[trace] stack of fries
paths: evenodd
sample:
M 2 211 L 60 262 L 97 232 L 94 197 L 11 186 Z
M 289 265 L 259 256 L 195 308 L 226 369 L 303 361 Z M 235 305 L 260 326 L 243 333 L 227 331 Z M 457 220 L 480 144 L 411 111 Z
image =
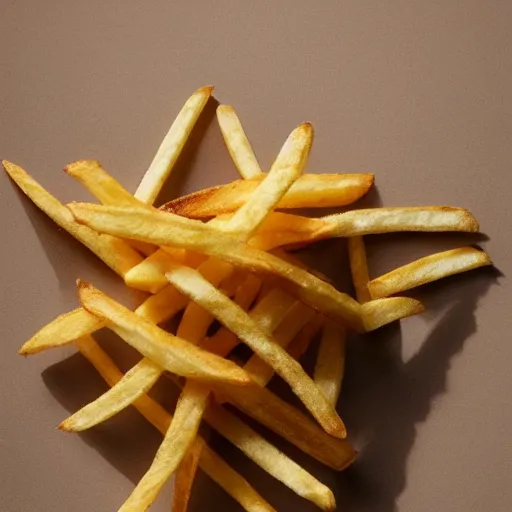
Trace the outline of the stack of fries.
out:
M 76 161 L 65 168 L 66 173 L 87 188 L 102 204 L 62 204 L 18 166 L 4 160 L 5 170 L 30 199 L 62 228 L 84 244 L 132 287 L 152 294 L 132 312 L 92 285 L 78 280 L 79 308 L 53 319 L 21 347 L 20 354 L 27 355 L 73 342 L 110 385 L 109 391 L 62 422 L 59 429 L 76 432 L 94 427 L 132 404 L 165 437 L 149 469 L 119 511 L 144 511 L 152 504 L 165 482 L 175 473 L 172 511 L 186 511 L 197 467 L 203 470 L 247 511 L 270 511 L 274 509 L 198 435 L 201 420 L 220 433 L 269 474 L 325 511 L 335 509 L 333 492 L 222 405 L 232 404 L 311 456 L 337 471 L 353 463 L 357 454 L 347 439 L 344 423 L 335 410 L 343 379 L 347 330 L 367 332 L 424 310 L 419 300 L 393 296 L 416 286 L 492 263 L 486 253 L 476 248 L 466 247 L 428 256 L 370 281 L 363 235 L 401 231 L 478 231 L 478 223 L 466 209 L 447 207 L 423 207 L 359 209 L 319 218 L 308 218 L 280 211 L 293 208 L 347 206 L 365 195 L 375 181 L 372 174 L 303 174 L 312 143 L 313 127 L 305 122 L 292 131 L 267 174 L 262 171 L 234 109 L 223 104 L 217 108 L 218 121 L 225 143 L 242 179 L 185 196 L 156 208 L 154 204 L 214 88 L 202 87 L 188 99 L 164 139 L 134 195 L 128 192 L 95 161 Z M 347 236 L 351 271 L 357 300 L 333 287 L 324 276 L 308 268 L 289 251 L 319 240 Z M 92 334 L 106 326 L 144 356 L 125 376 L 93 338 Z M 173 416 L 146 393 L 165 372 L 182 390 Z M 312 415 L 312 419 L 265 388 L 275 372 L 284 379 Z M 314 375 L 310 377 L 298 362 L 317 333 L 322 331 Z M 252 356 L 241 366 L 228 358 L 239 342 L 252 349 Z M 158 326 L 181 313 L 177 332 L 169 333 Z M 222 325 L 212 336 L 207 335 L 215 319 Z

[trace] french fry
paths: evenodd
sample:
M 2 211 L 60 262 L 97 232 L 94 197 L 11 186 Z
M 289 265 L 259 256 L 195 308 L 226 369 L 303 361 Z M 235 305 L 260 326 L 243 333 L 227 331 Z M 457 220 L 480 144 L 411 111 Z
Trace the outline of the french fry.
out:
M 194 446 L 200 445 L 197 449 L 201 452 L 199 463 L 199 467 L 218 484 L 246 510 L 256 512 L 276 512 L 254 489 L 246 480 L 229 466 L 226 462 L 207 446 L 203 439 L 198 436 L 194 442 Z M 75 341 L 79 351 L 87 358 L 109 385 L 113 386 L 122 379 L 123 375 L 112 360 L 95 341 L 90 337 Z M 156 429 L 165 434 L 171 422 L 171 416 L 162 406 L 147 395 L 142 395 L 133 405 Z
M 95 197 L 104 205 L 120 205 L 145 207 L 145 203 L 137 199 L 116 180 L 106 172 L 98 161 L 94 160 L 79 160 L 69 164 L 64 167 L 64 172 L 79 182 Z
M 272 476 L 283 483 L 297 494 L 311 501 L 323 510 L 335 510 L 335 500 L 331 491 L 301 467 L 260 436 L 252 429 L 234 415 L 230 414 L 220 406 L 212 404 L 206 410 L 205 417 L 209 424 L 222 435 L 228 439 L 238 448 Z
M 178 467 L 175 474 L 171 512 L 187 512 L 188 505 L 194 480 L 197 471 L 202 450 L 202 446 L 196 442 L 191 445 Z
M 166 135 L 135 193 L 135 197 L 145 203 L 149 204 L 153 204 L 161 190 L 163 185 L 170 174 L 196 122 L 211 96 L 213 86 L 207 86 L 201 88 L 194 92 L 184 105 Z
M 120 411 L 127 407 L 149 391 L 162 374 L 161 366 L 146 358 L 144 358 L 123 376 L 121 380 L 110 388 L 110 390 L 69 417 L 59 425 L 59 429 L 67 431 L 77 432 L 86 430 L 111 417 Z M 115 403 L 115 409 L 110 405 Z M 122 381 L 123 385 L 119 385 Z
M 354 236 L 348 238 L 348 248 L 350 268 L 355 291 L 357 299 L 361 304 L 367 302 L 372 299 L 368 290 L 369 274 L 365 246 L 362 236 Z
M 290 357 L 286 351 L 265 334 L 257 324 L 239 307 L 217 290 L 196 271 L 190 268 L 177 266 L 165 275 L 170 282 L 183 293 L 207 310 L 232 331 L 264 360 L 273 367 L 278 374 L 289 384 L 294 392 L 327 432 L 334 436 L 345 438 L 346 431 L 342 421 L 324 397 L 319 395 L 317 388 L 298 363 Z
M 52 347 L 62 346 L 82 337 L 89 335 L 105 326 L 105 322 L 90 313 L 83 308 L 78 308 L 70 312 L 60 315 L 54 320 L 42 328 L 18 350 L 20 355 L 31 355 Z
M 83 307 L 93 314 L 103 319 L 112 330 L 145 356 L 170 372 L 198 379 L 217 380 L 226 381 L 238 385 L 250 384 L 250 380 L 245 372 L 232 363 L 198 348 L 191 344 L 164 331 L 155 325 L 127 309 L 88 283 L 78 282 L 78 289 L 79 297 Z
M 139 206 L 145 204 L 139 201 L 104 170 L 99 162 L 95 160 L 81 160 L 68 164 L 64 169 L 65 172 L 79 182 L 97 198 L 102 204 L 109 205 L 132 205 Z M 127 242 L 130 246 L 144 255 L 148 256 L 155 252 L 156 247 L 146 243 L 132 240 Z
M 291 208 L 300 208 L 344 206 L 354 202 L 366 194 L 372 185 L 375 177 L 371 174 L 305 174 L 298 179 L 279 203 L 278 208 L 284 209 Z M 235 181 L 229 184 L 204 189 L 171 201 L 165 204 L 161 208 L 176 214 L 192 218 L 202 218 L 211 217 L 235 211 L 247 201 L 263 178 L 264 177 L 256 177 L 251 179 Z
M 349 466 L 355 459 L 356 453 L 350 443 L 345 439 L 336 438 L 328 434 L 299 410 L 278 397 L 267 389 L 257 386 L 242 389 L 238 387 L 215 384 L 215 397 L 223 402 L 228 401 L 248 415 L 306 453 L 333 469 L 342 470 Z
M 414 299 L 403 297 L 388 298 L 372 300 L 362 305 L 362 310 L 365 329 L 368 332 L 399 319 L 418 314 L 424 311 L 423 305 L 418 301 Z
M 384 275 L 371 281 L 368 286 L 371 296 L 376 299 L 386 297 L 449 276 L 492 264 L 490 257 L 484 251 L 471 247 L 462 247 L 427 256 L 400 267 Z
M 67 208 L 40 185 L 25 171 L 20 167 L 4 159 L 2 162 L 5 170 L 22 191 L 31 199 L 33 203 L 47 215 L 60 227 L 65 230 L 89 249 L 115 272 L 122 277 L 133 267 L 142 262 L 142 257 L 124 241 L 108 235 L 100 235 L 96 232 L 77 222 Z
M 361 330 L 360 306 L 355 300 L 305 271 L 263 251 L 249 247 L 239 242 L 230 233 L 222 233 L 207 226 L 185 225 L 181 220 L 188 220 L 166 212 L 150 212 L 137 209 L 76 203 L 69 206 L 76 218 L 80 221 L 101 232 L 108 232 L 114 235 L 133 238 L 163 246 L 173 245 L 190 249 L 223 259 L 236 266 L 281 277 L 290 282 L 293 292 L 302 300 L 325 314 L 342 320 L 357 330 Z
M 147 509 L 154 501 L 163 485 L 176 469 L 194 441 L 199 425 L 203 409 L 209 393 L 203 384 L 191 380 L 186 383 L 184 392 L 180 396 L 173 419 L 161 445 L 158 450 L 153 462 L 128 499 L 119 510 L 119 512 L 134 512 Z M 200 409 L 201 413 L 199 415 L 196 409 Z
M 349 237 L 359 235 L 375 234 L 395 232 L 410 231 L 440 232 L 445 231 L 477 232 L 479 228 L 477 221 L 467 209 L 442 206 L 428 206 L 426 207 L 392 207 L 354 210 L 324 217 L 322 219 L 333 224 L 328 236 L 336 236 Z
M 335 406 L 338 400 L 341 390 L 345 364 L 345 355 L 346 331 L 338 325 L 328 321 L 324 326 L 318 354 L 314 372 L 314 380 L 331 404 Z
M 245 179 L 249 179 L 261 175 L 262 171 L 248 139 L 237 115 L 233 107 L 226 105 L 219 105 L 216 112 L 219 126 L 228 150 L 235 165 L 241 176 Z

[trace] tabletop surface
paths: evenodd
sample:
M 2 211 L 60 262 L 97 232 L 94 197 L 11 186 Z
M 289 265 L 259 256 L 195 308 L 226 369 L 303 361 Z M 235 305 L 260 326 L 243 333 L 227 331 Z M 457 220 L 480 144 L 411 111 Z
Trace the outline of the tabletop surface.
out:
M 299 461 L 334 489 L 341 510 L 348 512 L 506 511 L 512 501 L 512 444 L 509 440 L 512 412 L 510 284 L 512 121 L 512 2 L 500 1 L 296 1 L 242 3 L 232 1 L 72 2 L 1 1 L 0 56 L 0 156 L 20 164 L 63 201 L 91 199 L 87 192 L 60 170 L 66 163 L 82 158 L 96 158 L 130 190 L 134 190 L 180 105 L 196 87 L 215 84 L 215 100 L 235 106 L 262 165 L 267 168 L 292 127 L 307 119 L 315 125 L 315 142 L 307 172 L 373 172 L 377 185 L 368 204 L 396 206 L 435 204 L 468 207 L 480 222 L 482 234 L 476 236 L 388 235 L 368 238 L 369 268 L 374 277 L 418 256 L 467 243 L 477 243 L 491 254 L 497 270 L 474 272 L 425 287 L 412 295 L 425 301 L 428 312 L 351 343 L 340 410 L 362 455 L 353 467 L 337 475 L 302 457 Z M 0 280 L 3 291 L 0 325 L 3 353 L 0 363 L 0 495 L 4 512 L 61 511 L 116 511 L 150 463 L 160 440 L 156 432 L 131 410 L 80 436 L 56 431 L 59 422 L 106 389 L 94 370 L 70 347 L 23 359 L 16 351 L 42 324 L 77 305 L 75 281 L 80 276 L 122 297 L 123 285 L 101 263 L 55 226 L 24 198 L 5 175 L 0 176 L 1 259 Z M 195 143 L 180 161 L 166 192 L 170 197 L 237 178 L 215 121 L 214 104 L 207 107 Z M 280 511 L 310 511 L 314 508 L 263 473 L 226 442 L 215 438 L 212 445 Z M 199 476 L 190 510 L 239 510 L 238 506 L 204 476 Z M 347 263 L 343 244 L 318 248 L 318 266 L 336 271 Z M 170 484 L 154 506 L 156 512 L 169 510 Z M 124 354 L 120 361 L 126 370 L 133 361 L 133 354 Z M 114 351 L 121 345 L 108 338 L 103 342 Z

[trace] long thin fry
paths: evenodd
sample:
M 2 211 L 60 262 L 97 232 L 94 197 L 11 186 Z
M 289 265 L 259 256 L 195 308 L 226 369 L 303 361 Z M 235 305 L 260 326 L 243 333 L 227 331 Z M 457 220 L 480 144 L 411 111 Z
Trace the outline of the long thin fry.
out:
M 66 419 L 59 425 L 59 429 L 63 430 L 76 432 L 85 430 L 97 424 L 101 421 L 105 421 L 121 410 L 127 407 L 150 389 L 159 378 L 162 373 L 161 367 L 147 358 L 144 358 L 128 372 L 123 377 L 116 385 L 112 386 L 110 390 Z M 111 407 L 111 403 L 117 404 L 115 409 Z M 123 385 L 119 386 L 122 381 Z
M 471 247 L 463 247 L 438 253 L 424 257 L 396 269 L 382 276 L 371 281 L 368 286 L 370 292 L 373 298 L 382 298 L 449 276 L 492 264 L 490 257 L 484 251 Z
M 350 268 L 354 287 L 357 299 L 361 303 L 367 302 L 372 299 L 368 290 L 369 274 L 365 247 L 362 235 L 361 236 L 348 237 L 348 248 Z
M 192 130 L 212 93 L 213 86 L 207 86 L 201 88 L 194 92 L 184 105 L 166 135 L 135 193 L 135 197 L 145 203 L 149 204 L 153 204 L 161 190 L 163 185 L 170 174 Z
M 216 112 L 219 126 L 225 142 L 232 159 L 240 175 L 245 179 L 249 179 L 261 175 L 262 171 L 248 139 L 237 115 L 233 107 L 226 105 L 219 105 Z
M 354 210 L 339 214 L 323 217 L 323 220 L 333 223 L 330 232 L 330 236 L 350 236 L 407 231 L 421 231 L 432 232 L 451 231 L 474 232 L 478 231 L 479 227 L 476 220 L 469 211 L 464 209 L 444 206 L 429 206 L 425 207 L 392 207 Z
M 198 436 L 193 445 L 198 445 L 201 453 L 199 463 L 200 468 L 216 482 L 246 510 L 253 512 L 275 512 L 273 508 L 256 492 L 244 478 L 235 471 L 221 458 Z M 90 336 L 76 341 L 77 346 L 80 351 L 91 363 L 110 386 L 114 386 L 118 381 L 122 379 L 123 375 L 112 360 Z M 171 416 L 162 406 L 147 395 L 143 395 L 132 405 L 157 429 L 164 435 L 171 422 Z
M 250 380 L 245 372 L 232 363 L 198 348 L 191 344 L 164 331 L 155 325 L 132 312 L 89 284 L 79 281 L 78 286 L 79 297 L 83 306 L 90 312 L 107 321 L 109 327 L 145 356 L 157 363 L 165 369 L 176 374 L 199 379 L 208 379 L 228 381 L 238 385 L 249 384 Z
M 180 396 L 173 419 L 161 445 L 158 450 L 153 462 L 128 499 L 119 510 L 119 512 L 134 512 L 146 510 L 154 501 L 163 485 L 176 469 L 189 447 L 194 441 L 202 415 L 197 413 L 196 409 L 203 411 L 209 392 L 202 383 L 191 381 L 186 382 L 185 391 Z
M 305 174 L 298 179 L 279 203 L 278 208 L 303 208 L 344 206 L 353 203 L 367 193 L 373 184 L 374 178 L 372 174 Z M 246 202 L 256 188 L 263 177 L 258 177 L 247 180 L 239 180 L 226 185 L 217 186 L 195 192 L 166 203 L 162 208 L 177 214 L 192 218 L 205 218 L 235 211 Z
M 206 411 L 205 417 L 210 425 L 230 441 L 268 473 L 282 482 L 300 496 L 313 502 L 323 510 L 332 510 L 336 507 L 334 497 L 329 488 L 322 484 L 296 463 L 284 455 L 270 443 L 263 440 L 256 432 L 235 416 L 227 413 L 222 407 L 212 404 Z
M 83 308 L 78 308 L 70 312 L 60 315 L 54 320 L 42 328 L 29 340 L 20 348 L 19 354 L 24 355 L 34 354 L 51 347 L 55 347 L 67 344 L 77 339 L 92 333 L 100 329 L 105 326 L 105 322 L 90 313 Z
M 105 171 L 99 162 L 95 160 L 81 160 L 68 164 L 64 169 L 65 172 L 79 182 L 97 198 L 102 204 L 109 205 L 132 205 L 139 206 L 145 204 L 137 200 L 137 199 Z M 127 242 L 131 247 L 145 255 L 148 256 L 154 253 L 157 248 L 153 245 L 131 240 Z
M 193 443 L 180 463 L 175 473 L 174 486 L 172 498 L 172 503 L 171 512 L 186 512 L 187 510 L 192 488 L 197 470 L 198 469 L 202 448 L 198 443 Z
M 345 355 L 346 331 L 338 325 L 332 322 L 327 322 L 324 326 L 315 368 L 314 373 L 314 380 L 332 405 L 335 406 L 338 400 L 341 390 L 345 364 Z
M 222 323 L 234 332 L 267 363 L 271 365 L 280 376 L 288 382 L 294 392 L 303 402 L 309 410 L 327 432 L 334 436 L 345 437 L 346 431 L 342 421 L 324 397 L 319 393 L 317 388 L 298 363 L 290 357 L 286 351 L 265 334 L 257 324 L 239 307 L 217 290 L 196 271 L 192 269 L 178 266 L 166 274 L 169 281 L 183 293 L 209 311 Z
M 355 460 L 356 453 L 348 441 L 331 436 L 324 431 L 314 422 L 296 408 L 281 399 L 266 388 L 253 386 L 245 389 L 231 386 L 215 385 L 215 388 L 219 390 L 221 401 L 228 401 L 256 420 L 300 449 L 324 464 L 337 470 L 343 470 Z
M 40 185 L 25 171 L 20 167 L 3 159 L 4 169 L 20 188 L 34 203 L 40 209 L 47 215 L 59 226 L 64 229 L 88 248 L 114 271 L 123 277 L 133 267 L 142 261 L 142 257 L 124 241 L 108 235 L 100 235 L 95 231 L 77 222 L 67 208 Z
M 372 300 L 362 305 L 363 318 L 366 331 L 371 331 L 399 319 L 418 314 L 424 311 L 423 305 L 418 301 L 414 299 L 403 297 L 388 298 Z
M 238 242 L 232 235 L 220 232 L 205 225 L 197 226 L 185 225 L 182 218 L 166 212 L 151 212 L 123 207 L 112 207 L 77 203 L 68 206 L 78 220 L 99 231 L 142 240 L 164 246 L 173 245 L 184 247 L 224 259 L 235 265 L 281 277 L 289 281 L 293 291 L 300 299 L 329 316 L 340 318 L 356 329 L 361 329 L 360 306 L 354 299 L 336 290 L 330 285 L 302 270 L 272 255 Z

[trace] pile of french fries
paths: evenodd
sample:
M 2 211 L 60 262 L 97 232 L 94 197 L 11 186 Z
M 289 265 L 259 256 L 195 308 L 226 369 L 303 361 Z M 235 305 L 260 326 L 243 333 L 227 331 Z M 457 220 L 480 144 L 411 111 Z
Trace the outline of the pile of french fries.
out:
M 306 453 L 335 470 L 343 470 L 355 460 L 356 452 L 347 439 L 346 427 L 335 409 L 342 385 L 347 330 L 367 332 L 424 310 L 420 301 L 395 295 L 443 277 L 492 264 L 486 252 L 468 246 L 420 259 L 370 280 L 363 235 L 404 231 L 478 231 L 478 223 L 467 210 L 453 207 L 418 207 L 357 209 L 319 218 L 309 218 L 282 211 L 287 209 L 348 206 L 366 194 L 375 180 L 371 174 L 303 174 L 314 137 L 311 124 L 303 123 L 291 132 L 269 171 L 263 173 L 234 109 L 222 104 L 217 109 L 218 126 L 242 179 L 175 199 L 158 208 L 153 205 L 214 89 L 204 86 L 189 97 L 164 139 L 135 193 L 131 194 L 95 161 L 81 160 L 68 165 L 64 172 L 81 183 L 101 204 L 75 203 L 63 205 L 17 165 L 3 160 L 4 169 L 28 197 L 57 224 L 85 245 L 124 280 L 127 286 L 151 293 L 133 312 L 91 284 L 78 280 L 79 308 L 62 315 L 40 329 L 19 351 L 23 356 L 71 343 L 89 360 L 111 387 L 106 393 L 62 422 L 59 429 L 74 432 L 87 430 L 132 405 L 165 436 L 150 467 L 119 511 L 146 511 L 171 475 L 175 475 L 172 511 L 186 511 L 197 468 L 202 469 L 247 511 L 272 511 L 272 506 L 239 474 L 197 434 L 202 420 L 275 478 L 325 511 L 335 509 L 333 492 L 222 405 L 230 403 Z M 325 276 L 307 267 L 290 250 L 334 237 L 348 237 L 349 260 L 356 298 L 334 288 Z M 124 376 L 92 336 L 103 327 L 111 330 L 144 356 Z M 173 416 L 146 393 L 164 373 L 182 389 Z M 265 387 L 275 373 L 286 381 L 312 417 L 279 398 Z M 309 376 L 298 361 L 318 332 L 322 333 L 313 377 Z M 248 362 L 238 364 L 229 356 L 240 342 L 253 350 Z M 167 332 L 158 326 L 181 314 L 176 332 Z M 222 325 L 212 334 L 210 329 L 215 320 Z

